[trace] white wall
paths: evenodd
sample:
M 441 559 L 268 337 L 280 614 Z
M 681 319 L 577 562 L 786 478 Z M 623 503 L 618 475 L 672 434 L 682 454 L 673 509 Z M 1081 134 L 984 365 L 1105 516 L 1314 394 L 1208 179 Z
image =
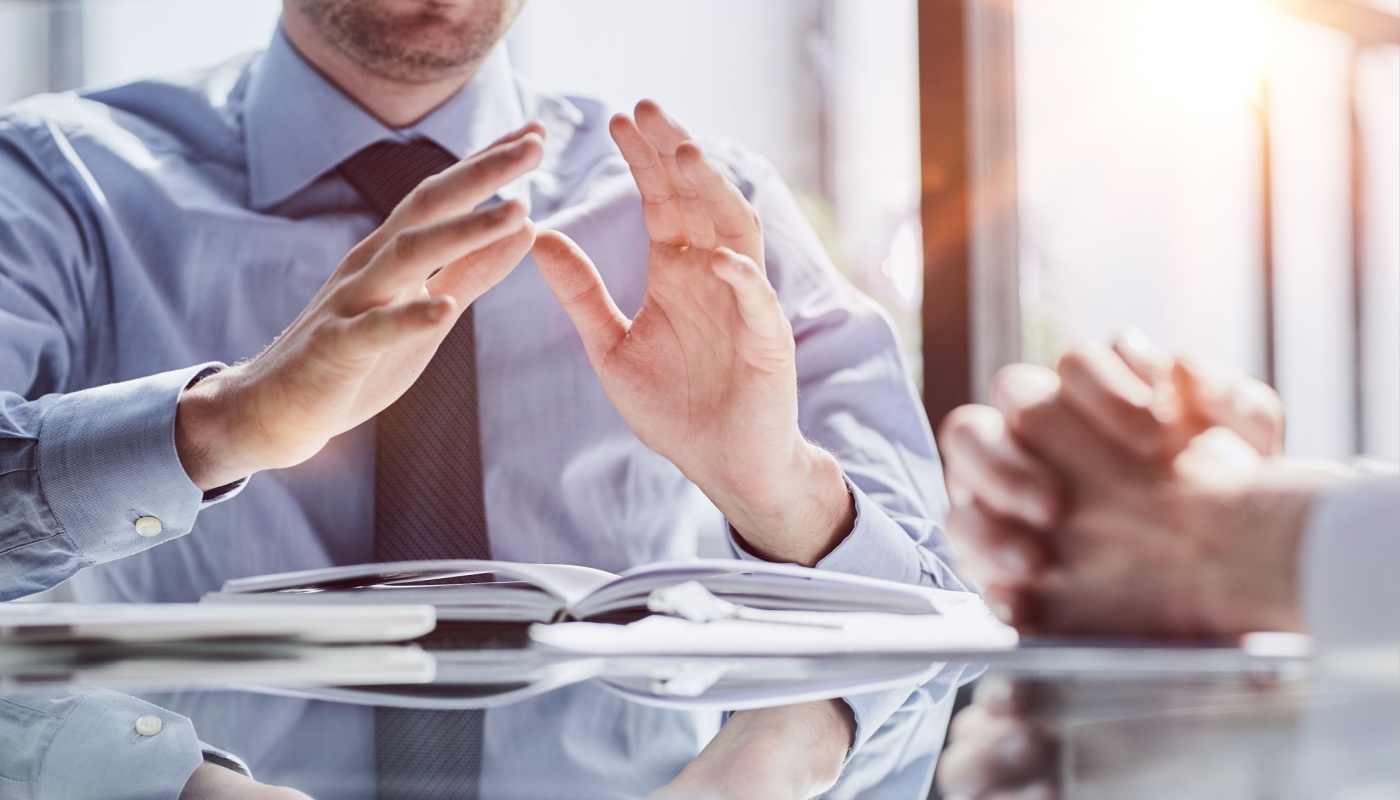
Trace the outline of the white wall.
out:
M 26 2 L 7 2 L 0 0 L 0 106 L 44 90 L 47 80 L 46 64 L 47 11 L 42 4 Z
M 530 0 L 508 39 L 514 67 L 543 87 L 602 99 L 616 110 L 629 111 L 640 98 L 655 98 L 695 134 L 726 137 L 745 144 L 774 162 L 788 179 L 807 182 L 811 168 L 800 104 L 804 72 L 801 52 L 803 8 L 801 2 L 759 2 L 739 0 Z
M 912 365 L 918 366 L 918 303 L 922 265 L 918 245 L 919 161 L 916 0 L 762 0 L 531 0 L 508 40 L 515 68 L 544 87 L 601 98 L 617 110 L 628 110 L 644 96 L 659 100 L 695 134 L 720 136 L 742 143 L 771 160 L 808 207 L 838 266 L 859 286 L 885 304 L 900 329 Z
M 266 46 L 281 12 L 281 0 L 83 0 L 84 25 L 85 83 L 95 86 L 122 83 L 148 76 L 175 73 L 210 66 L 235 55 Z
M 1303 23 L 1282 20 L 1272 28 L 1249 0 L 1051 0 L 1018 4 L 1018 60 L 1024 296 L 1028 353 L 1047 360 L 1076 338 L 1103 339 L 1124 325 L 1136 325 L 1170 348 L 1199 353 L 1256 375 L 1263 375 L 1259 96 L 1251 65 L 1269 68 L 1273 113 L 1279 388 L 1290 410 L 1289 450 L 1298 454 L 1345 457 L 1353 450 L 1350 283 L 1349 136 L 1345 102 L 1348 44 L 1340 35 Z M 1372 282 L 1368 305 L 1366 389 L 1369 416 L 1364 451 L 1383 458 L 1400 459 L 1400 221 L 1400 74 L 1395 47 L 1374 56 L 1363 74 L 1371 189 L 1366 265 Z

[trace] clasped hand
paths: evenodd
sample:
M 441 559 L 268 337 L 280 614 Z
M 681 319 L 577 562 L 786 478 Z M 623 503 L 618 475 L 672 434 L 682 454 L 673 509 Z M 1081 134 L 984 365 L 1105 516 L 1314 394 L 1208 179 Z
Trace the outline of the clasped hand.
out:
M 970 577 L 982 584 L 990 606 L 1024 633 L 1227 638 L 1255 630 L 1297 630 L 1300 625 L 1296 588 L 1297 550 L 1308 502 L 1317 491 L 1337 478 L 1336 470 L 1280 456 L 1284 418 L 1279 397 L 1264 384 L 1193 360 L 1168 357 L 1137 335 L 1121 338 L 1112 348 L 1089 344 L 1070 350 L 1054 369 L 1017 364 L 1001 371 L 993 387 L 993 407 L 967 406 L 950 413 L 940 433 L 953 503 L 948 529 Z

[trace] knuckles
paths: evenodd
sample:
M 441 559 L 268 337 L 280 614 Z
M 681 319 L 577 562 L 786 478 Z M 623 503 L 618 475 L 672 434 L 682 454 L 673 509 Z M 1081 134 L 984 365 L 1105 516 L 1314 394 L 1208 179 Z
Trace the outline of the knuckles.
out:
M 1091 359 L 1083 345 L 1067 349 L 1056 361 L 1055 371 L 1064 379 L 1085 380 L 1092 374 Z
M 390 242 L 390 253 L 397 262 L 410 262 L 420 253 L 422 242 L 422 233 L 416 229 L 398 232 Z
M 985 406 L 975 405 L 965 405 L 954 409 L 949 413 L 940 427 L 939 438 L 949 456 L 954 456 L 959 460 L 980 458 L 990 441 L 988 426 L 992 415 L 999 414 L 996 410 Z
M 406 208 L 414 218 L 431 218 L 440 212 L 445 194 L 444 187 L 446 179 L 442 174 L 427 177 L 409 194 L 405 201 Z

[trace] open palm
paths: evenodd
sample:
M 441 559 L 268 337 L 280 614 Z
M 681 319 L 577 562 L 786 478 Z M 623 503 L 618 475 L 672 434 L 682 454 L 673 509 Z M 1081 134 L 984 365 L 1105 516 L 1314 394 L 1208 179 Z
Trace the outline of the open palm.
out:
M 590 360 L 612 402 L 640 441 L 669 459 L 723 507 L 720 495 L 761 496 L 771 484 L 792 472 L 806 445 L 798 428 L 794 339 L 790 325 L 765 274 L 761 231 L 757 215 L 736 187 L 720 174 L 685 133 L 653 103 L 643 101 L 633 118 L 618 114 L 610 128 L 641 192 L 650 245 L 647 290 L 641 309 L 631 321 L 618 310 L 595 267 L 577 245 L 558 232 L 541 233 L 534 249 L 541 272 L 579 331 Z

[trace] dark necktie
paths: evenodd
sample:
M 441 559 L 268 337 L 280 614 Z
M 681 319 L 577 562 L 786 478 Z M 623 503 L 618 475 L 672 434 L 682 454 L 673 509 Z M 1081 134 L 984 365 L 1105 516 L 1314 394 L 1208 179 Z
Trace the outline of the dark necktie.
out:
M 469 305 L 412 388 L 376 417 L 375 508 L 375 561 L 454 558 L 485 559 L 490 557 L 483 493 L 478 415 L 473 310 Z M 386 800 L 471 800 L 479 796 L 484 720 L 484 711 L 447 711 L 377 708 L 375 717 L 378 799 Z M 340 171 L 377 212 L 386 217 L 420 181 L 451 166 L 457 159 L 433 143 L 419 140 L 409 143 L 382 142 L 365 148 L 341 164 Z

